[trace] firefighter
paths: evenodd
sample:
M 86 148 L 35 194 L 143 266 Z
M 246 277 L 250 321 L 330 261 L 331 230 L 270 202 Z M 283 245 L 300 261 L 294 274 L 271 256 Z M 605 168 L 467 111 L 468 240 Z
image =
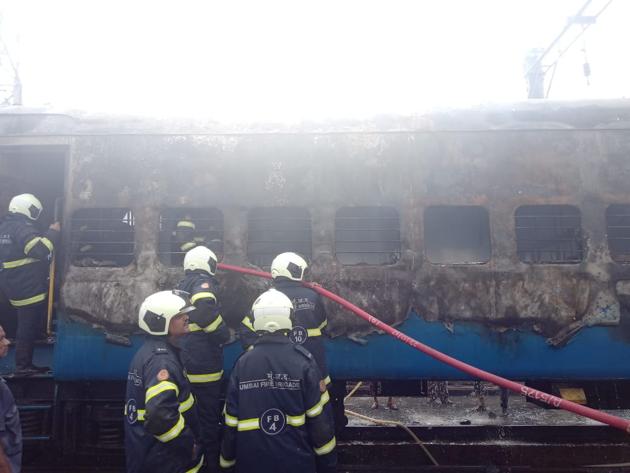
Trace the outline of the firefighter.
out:
M 35 340 L 41 335 L 47 307 L 49 265 L 60 234 L 60 222 L 52 223 L 48 230 L 42 234 L 35 224 L 44 209 L 41 203 L 33 194 L 21 194 L 12 198 L 9 205 L 9 212 L 0 222 L 0 287 L 17 312 L 16 357 L 16 375 L 28 375 L 49 371 L 48 367 L 36 367 L 32 364 Z
M 220 306 L 217 296 L 218 283 L 214 276 L 217 268 L 217 259 L 214 253 L 206 247 L 198 246 L 186 253 L 184 261 L 185 278 L 177 285 L 178 289 L 188 292 L 196 309 L 189 314 L 190 324 L 190 332 L 184 339 L 182 357 L 189 381 L 197 403 L 201 431 L 202 447 L 208 466 L 208 471 L 218 471 L 219 441 L 221 423 L 221 408 L 220 399 L 223 370 L 223 346 L 229 339 L 229 332 L 220 313 Z
M 174 239 L 174 247 L 173 249 L 175 253 L 180 252 L 186 252 L 204 243 L 203 238 L 196 235 L 196 225 L 190 216 L 186 215 L 177 222 L 175 230 L 173 233 Z
M 328 371 L 323 336 L 323 330 L 327 324 L 327 315 L 320 295 L 313 290 L 302 285 L 302 281 L 308 266 L 307 262 L 299 255 L 295 253 L 287 252 L 276 256 L 272 262 L 271 267 L 274 288 L 285 294 L 292 302 L 295 309 L 294 314 L 294 325 L 290 337 L 293 342 L 304 346 L 314 357 L 322 373 L 326 385 L 330 384 L 331 380 Z M 242 343 L 246 349 L 256 340 L 256 335 L 249 317 L 244 317 L 240 331 Z
M 288 337 L 292 328 L 293 305 L 288 297 L 278 290 L 270 289 L 257 298 L 252 307 L 253 328 L 258 335 L 251 350 L 246 351 L 237 361 L 231 374 L 226 395 L 224 434 L 221 449 L 220 464 L 224 470 L 240 472 L 309 473 L 324 473 L 336 471 L 336 443 L 331 416 L 324 414 L 330 398 L 314 356 L 301 345 L 292 343 Z
M 19 413 L 13 396 L 4 379 L 0 377 L 0 473 L 18 473 L 21 471 L 22 452 L 22 432 Z M 10 343 L 8 339 L 6 339 L 4 329 L 0 325 L 0 359 L 7 355 Z
M 199 434 L 195 402 L 180 359 L 178 343 L 188 331 L 188 314 L 195 309 L 181 291 L 162 291 L 149 296 L 140 306 L 138 323 L 140 328 L 149 335 L 131 362 L 127 380 L 125 412 L 125 438 L 127 473 L 197 473 L 201 467 L 204 458 L 198 453 L 197 441 Z

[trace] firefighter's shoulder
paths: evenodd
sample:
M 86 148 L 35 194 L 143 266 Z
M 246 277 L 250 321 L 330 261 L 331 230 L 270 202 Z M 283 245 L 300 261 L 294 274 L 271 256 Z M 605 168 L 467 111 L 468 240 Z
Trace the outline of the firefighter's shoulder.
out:
M 310 360 L 314 358 L 313 357 L 311 353 L 301 345 L 295 344 L 294 347 L 295 350 L 305 357 Z
M 169 355 L 170 353 L 170 351 L 165 346 L 157 345 L 153 347 L 152 354 L 157 355 Z

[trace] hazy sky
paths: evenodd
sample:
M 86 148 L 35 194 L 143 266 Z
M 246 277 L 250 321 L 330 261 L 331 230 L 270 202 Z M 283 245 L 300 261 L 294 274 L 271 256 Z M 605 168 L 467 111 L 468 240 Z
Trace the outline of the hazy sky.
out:
M 167 115 L 196 115 L 232 119 L 295 119 L 417 112 L 432 107 L 521 100 L 527 97 L 522 65 L 528 49 L 547 46 L 585 0 L 400 0 L 236 1 L 70 1 L 0 0 L 1 34 L 20 67 L 25 105 L 113 112 Z M 630 44 L 630 0 L 615 0 L 597 22 L 559 63 L 550 99 L 630 97 L 630 69 L 626 45 Z M 585 45 L 592 71 L 591 86 L 587 86 L 582 70 Z M 600 9 L 608 0 L 593 0 L 589 13 Z

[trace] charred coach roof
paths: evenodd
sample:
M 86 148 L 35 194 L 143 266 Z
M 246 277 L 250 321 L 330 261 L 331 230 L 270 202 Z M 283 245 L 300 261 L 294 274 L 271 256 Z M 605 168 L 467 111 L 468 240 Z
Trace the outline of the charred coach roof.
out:
M 383 115 L 361 120 L 356 119 L 302 122 L 290 124 L 269 122 L 261 123 L 227 123 L 204 118 L 163 118 L 117 115 L 95 114 L 80 111 L 62 112 L 34 108 L 10 107 L 0 110 L 0 135 L 97 135 L 122 134 L 289 134 L 370 133 L 474 131 L 491 130 L 621 129 L 630 128 L 630 99 L 567 102 L 535 100 L 500 105 L 490 104 L 473 108 L 451 109 L 438 109 L 414 115 L 403 116 Z

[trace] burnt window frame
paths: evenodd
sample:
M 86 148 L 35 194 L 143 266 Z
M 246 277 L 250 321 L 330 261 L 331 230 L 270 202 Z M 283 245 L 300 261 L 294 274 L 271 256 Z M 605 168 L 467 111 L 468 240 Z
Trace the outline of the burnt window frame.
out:
M 222 210 L 217 207 L 162 207 L 159 214 L 158 227 L 157 254 L 160 264 L 169 268 L 178 268 L 182 267 L 185 254 L 191 248 L 184 250 L 179 250 L 175 234 L 177 223 L 189 216 L 195 225 L 193 236 L 197 245 L 202 244 L 212 250 L 221 262 L 224 250 L 225 224 L 225 218 Z M 208 238 L 202 239 L 203 232 L 206 232 Z M 214 240 L 219 240 L 221 244 L 213 244 Z M 221 238 L 210 238 L 216 234 Z M 217 229 L 213 229 L 216 225 Z
M 605 212 L 606 232 L 606 239 L 611 260 L 620 264 L 630 264 L 630 203 L 613 203 L 608 205 Z M 612 241 L 619 241 L 619 240 L 628 242 L 628 249 L 625 253 L 616 251 L 617 244 L 611 244 Z M 620 218 L 624 218 L 628 221 L 628 225 L 619 225 L 620 222 L 614 222 L 618 225 L 611 225 L 610 220 L 611 217 Z M 611 238 L 611 233 L 621 234 L 623 236 L 616 236 Z M 617 215 L 609 215 L 614 210 Z M 611 232 L 611 229 L 615 229 L 615 232 Z M 626 230 L 625 235 L 623 230 Z
M 386 266 L 393 265 L 399 262 L 402 256 L 402 234 L 400 214 L 397 208 L 393 206 L 344 206 L 338 208 L 335 213 L 334 242 L 334 254 L 337 261 L 344 266 Z M 344 238 L 340 239 L 340 232 L 358 233 L 363 231 L 371 235 L 381 232 L 387 232 L 395 234 L 395 238 L 384 238 L 376 240 L 358 238 L 354 240 Z M 369 260 L 371 256 L 386 255 L 392 255 L 387 261 L 347 261 L 346 256 L 355 254 L 360 255 Z M 379 249 L 359 249 L 354 251 L 348 250 L 340 251 L 340 243 L 352 245 L 356 244 L 358 248 L 376 247 L 380 244 L 393 244 L 391 248 Z M 383 224 L 390 220 L 395 222 L 395 225 L 388 226 Z M 372 225 L 361 225 L 362 221 L 373 221 Z M 359 215 L 340 215 L 346 213 L 358 213 Z M 349 225 L 339 225 L 343 221 L 351 223 Z M 373 211 L 374 215 L 360 215 L 362 213 L 368 214 Z
M 521 263 L 536 265 L 562 265 L 579 264 L 584 261 L 586 253 L 581 211 L 578 206 L 570 204 L 522 204 L 514 210 L 514 230 L 516 250 L 516 256 Z M 555 229 L 557 236 L 537 239 L 541 241 L 571 241 L 579 243 L 576 249 L 562 249 L 560 245 L 542 250 L 541 249 L 523 248 L 523 242 L 536 240 L 531 238 L 524 240 L 518 235 L 526 230 L 539 230 L 542 229 Z M 580 257 L 556 259 L 551 258 L 525 259 L 522 255 L 534 252 L 546 253 L 561 252 L 569 253 L 573 251 Z M 530 224 L 523 226 L 523 219 L 556 219 L 555 224 L 533 226 Z M 549 212 L 533 215 L 519 215 L 519 212 L 526 212 L 522 209 L 530 210 L 535 209 L 547 209 Z M 578 226 L 557 225 L 564 220 L 577 218 Z M 572 209 L 573 214 L 553 215 L 553 211 L 557 212 L 561 209 Z M 569 239 L 570 230 L 578 233 Z M 567 235 L 561 235 L 558 230 L 566 231 Z
M 135 226 L 136 217 L 131 207 L 86 207 L 75 209 L 70 218 L 70 243 L 69 260 L 71 265 L 78 268 L 127 268 L 136 262 L 136 255 Z M 114 252 L 104 253 L 105 256 L 121 257 L 126 256 L 124 263 L 111 265 L 97 264 L 77 264 L 81 259 L 80 251 L 83 245 L 127 245 L 131 244 L 131 252 Z M 100 227 L 106 219 L 128 225 L 131 229 L 130 234 L 132 238 L 128 241 L 98 241 L 103 237 L 98 235 L 98 231 L 102 235 L 106 232 L 119 231 L 103 228 L 91 229 L 83 229 L 84 224 L 90 225 L 86 222 L 98 222 L 96 226 Z M 91 258 L 95 261 L 115 261 L 111 259 L 96 257 L 100 255 L 93 250 L 86 250 L 83 257 Z M 87 241 L 82 239 L 81 234 L 86 231 L 97 233 L 93 236 L 89 236 Z M 113 213 L 122 212 L 122 217 L 107 217 L 103 215 L 108 212 Z M 85 216 L 77 216 L 83 213 L 89 214 Z M 98 212 L 99 216 L 89 215 Z
M 448 266 L 477 266 L 487 264 L 491 262 L 493 255 L 493 251 L 492 230 L 489 211 L 486 207 L 481 205 L 451 204 L 446 205 L 440 204 L 425 207 L 423 213 L 423 232 L 424 255 L 427 261 L 433 265 Z M 438 248 L 432 248 L 433 241 L 433 237 L 429 235 L 429 229 L 432 225 L 432 212 L 438 212 L 447 209 L 454 211 L 459 210 L 469 210 L 472 212 L 478 212 L 484 220 L 480 222 L 480 229 L 483 225 L 487 231 L 481 237 L 488 240 L 477 247 L 481 248 L 487 242 L 487 257 L 479 261 L 437 261 L 432 259 L 431 253 Z M 442 239 L 436 237 L 436 242 Z
M 269 268 L 274 257 L 278 254 L 285 252 L 293 252 L 297 253 L 308 261 L 312 259 L 313 240 L 312 236 L 313 230 L 311 213 L 309 208 L 300 206 L 262 206 L 250 208 L 247 213 L 247 224 L 246 257 L 248 262 L 262 268 Z M 258 245 L 270 244 L 273 246 L 274 241 L 269 240 L 268 236 L 264 239 L 252 239 L 254 232 L 258 232 L 264 225 L 269 225 L 273 220 L 277 221 L 302 220 L 306 223 L 304 227 L 296 230 L 308 235 L 308 240 L 301 240 L 295 239 L 282 241 L 279 243 L 287 243 L 287 247 L 266 251 L 261 251 L 253 252 L 252 249 Z M 274 213 L 288 210 L 297 213 L 292 217 L 273 216 L 269 215 Z M 302 248 L 294 243 L 302 243 L 304 248 Z M 272 232 L 275 230 L 269 229 L 264 229 Z M 300 211 L 304 215 L 297 215 Z M 282 229 L 277 232 L 287 231 Z M 307 248 L 309 251 L 302 251 Z M 263 215 L 253 215 L 259 213 Z M 264 259 L 262 255 L 267 255 Z

